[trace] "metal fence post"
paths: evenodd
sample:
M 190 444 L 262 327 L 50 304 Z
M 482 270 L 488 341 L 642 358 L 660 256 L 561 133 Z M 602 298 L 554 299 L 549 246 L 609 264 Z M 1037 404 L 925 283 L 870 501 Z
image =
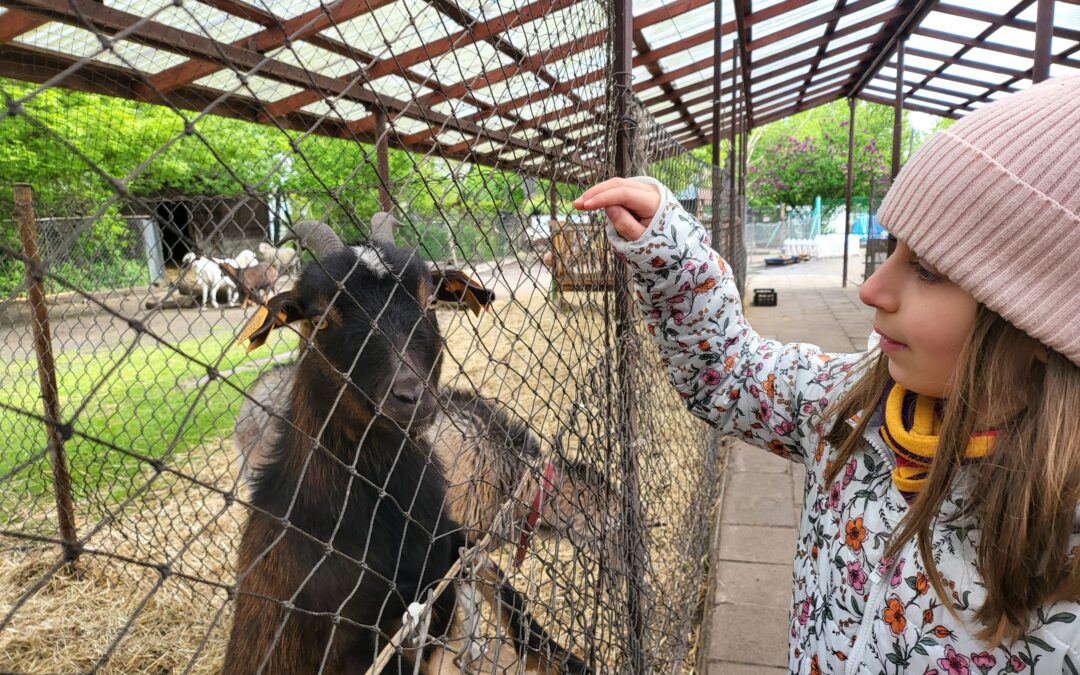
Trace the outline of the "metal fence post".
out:
M 620 462 L 625 473 L 622 490 L 628 596 L 627 600 L 631 631 L 629 646 L 631 673 L 649 673 L 652 669 L 647 636 L 648 627 L 645 588 L 645 565 L 646 557 L 640 495 L 640 480 L 636 445 L 639 435 L 639 425 L 635 374 L 638 361 L 635 323 L 638 319 L 633 300 L 632 278 L 625 263 L 615 266 L 614 292 L 616 332 L 616 365 L 618 376 L 616 401 L 618 420 L 617 431 L 620 453 Z M 616 131 L 615 146 L 615 173 L 622 177 L 632 176 L 639 168 L 633 166 L 634 122 L 631 106 L 631 88 L 633 19 L 632 0 L 618 0 L 614 7 L 613 81 Z
M 70 427 L 61 423 L 58 393 L 51 341 L 51 335 L 43 284 L 44 270 L 38 252 L 32 188 L 29 184 L 18 183 L 13 186 L 15 216 L 26 261 L 27 295 L 32 315 L 31 321 L 44 411 L 49 460 L 51 465 L 59 531 L 64 548 L 64 558 L 70 561 L 78 558 L 77 538 L 70 478 L 63 442 L 71 435 Z

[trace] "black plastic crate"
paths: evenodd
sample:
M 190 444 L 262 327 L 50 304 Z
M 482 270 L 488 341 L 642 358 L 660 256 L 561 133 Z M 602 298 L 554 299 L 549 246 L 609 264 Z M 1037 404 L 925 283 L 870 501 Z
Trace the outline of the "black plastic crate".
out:
M 754 289 L 753 305 L 758 306 L 777 306 L 777 294 L 775 290 L 771 288 Z

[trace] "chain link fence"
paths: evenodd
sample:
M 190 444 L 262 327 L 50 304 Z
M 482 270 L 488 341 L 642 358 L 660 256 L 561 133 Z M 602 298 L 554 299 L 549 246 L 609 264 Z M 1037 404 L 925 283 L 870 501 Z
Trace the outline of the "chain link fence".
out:
M 5 47 L 24 64 L 21 78 L 0 80 L 5 105 L 0 137 L 17 140 L 0 197 L 3 258 L 0 497 L 0 671 L 21 673 L 412 672 L 686 672 L 694 669 L 722 450 L 720 439 L 684 410 L 638 317 L 628 311 L 601 214 L 577 214 L 569 203 L 584 187 L 614 174 L 616 141 L 611 58 L 613 6 L 589 2 L 420 3 L 409 0 L 362 3 L 59 3 L 34 0 L 8 9 L 39 24 Z M 665 182 L 692 213 L 727 235 L 727 177 L 682 148 L 632 101 L 632 167 Z M 746 258 L 740 224 L 716 246 L 742 279 Z

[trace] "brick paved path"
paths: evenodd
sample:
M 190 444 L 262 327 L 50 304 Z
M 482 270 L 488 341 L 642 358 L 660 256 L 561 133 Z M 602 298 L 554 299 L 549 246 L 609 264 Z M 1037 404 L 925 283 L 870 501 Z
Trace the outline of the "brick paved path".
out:
M 801 502 L 804 468 L 737 441 L 729 455 L 712 557 L 713 582 L 706 628 L 705 669 L 709 675 L 776 674 L 786 672 L 792 565 Z M 829 351 L 859 351 L 864 349 L 872 324 L 872 311 L 858 301 L 856 285 L 841 289 L 841 259 L 828 259 L 760 270 L 747 281 L 748 299 L 754 288 L 771 287 L 779 293 L 777 307 L 747 307 L 748 321 L 760 334 L 787 342 L 798 341 L 816 344 Z M 862 258 L 852 257 L 849 273 L 854 281 L 862 281 Z

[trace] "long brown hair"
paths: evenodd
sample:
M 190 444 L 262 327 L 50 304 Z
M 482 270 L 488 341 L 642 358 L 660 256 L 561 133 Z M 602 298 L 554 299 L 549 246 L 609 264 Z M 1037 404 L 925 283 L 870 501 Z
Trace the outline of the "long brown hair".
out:
M 915 539 L 932 586 L 950 612 L 955 614 L 931 551 L 932 528 L 955 480 L 963 473 L 970 481 L 972 498 L 957 518 L 971 519 L 980 531 L 975 563 L 985 585 L 986 599 L 974 614 L 984 627 L 976 636 L 990 644 L 1018 639 L 1030 629 L 1032 616 L 1041 605 L 1061 600 L 1080 600 L 1080 555 L 1071 555 L 1068 546 L 1076 524 L 1076 509 L 1080 499 L 1080 368 L 1058 353 L 1048 350 L 1046 360 L 1021 356 L 1033 353 L 1033 340 L 993 311 L 980 305 L 970 339 L 961 354 L 943 410 L 939 443 L 926 483 L 887 546 L 886 555 L 896 555 L 905 542 Z M 825 439 L 837 450 L 825 479 L 830 485 L 850 457 L 862 448 L 863 433 L 884 392 L 889 378 L 887 357 L 870 353 L 863 375 L 826 415 L 834 421 Z M 963 455 L 972 432 L 991 427 L 999 431 L 991 453 L 980 462 L 963 467 Z M 846 421 L 858 414 L 860 422 L 853 428 Z

